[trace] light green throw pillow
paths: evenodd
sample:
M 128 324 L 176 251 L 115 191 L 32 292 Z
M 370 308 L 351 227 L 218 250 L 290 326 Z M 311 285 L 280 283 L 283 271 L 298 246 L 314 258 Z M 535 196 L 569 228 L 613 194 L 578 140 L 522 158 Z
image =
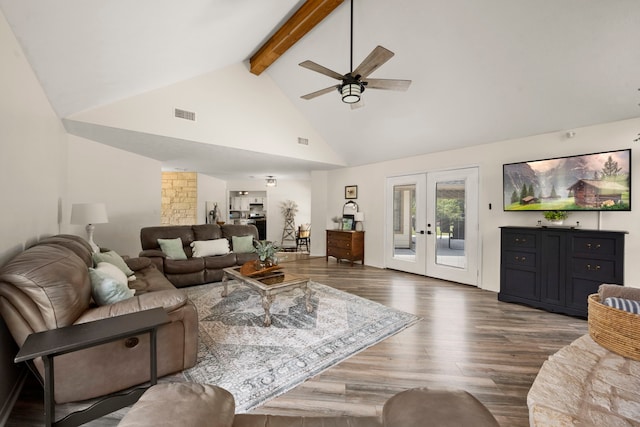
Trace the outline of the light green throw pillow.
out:
M 135 290 L 130 289 L 124 284 L 120 283 L 112 277 L 99 270 L 89 268 L 89 272 L 91 284 L 91 291 L 94 301 L 101 306 L 115 303 L 119 301 L 125 300 L 134 296 Z
M 92 257 L 95 265 L 99 264 L 101 262 L 106 262 L 114 265 L 120 269 L 127 277 L 131 276 L 135 273 L 128 266 L 124 260 L 119 254 L 114 251 L 109 251 L 105 252 L 93 253 Z
M 250 253 L 257 252 L 253 244 L 253 236 L 232 236 L 232 242 L 233 252 L 238 253 Z
M 169 259 L 178 260 L 186 260 L 187 258 L 186 254 L 184 250 L 182 241 L 180 237 L 173 239 L 157 239 L 159 245 L 162 251 Z

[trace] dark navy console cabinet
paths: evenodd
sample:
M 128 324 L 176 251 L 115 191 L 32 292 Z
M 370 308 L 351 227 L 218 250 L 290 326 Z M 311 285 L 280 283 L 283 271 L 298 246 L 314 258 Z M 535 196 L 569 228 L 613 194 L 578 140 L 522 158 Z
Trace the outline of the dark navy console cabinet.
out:
M 500 301 L 521 303 L 546 310 L 586 318 L 587 314 L 587 296 L 598 291 L 599 285 L 603 283 L 623 285 L 624 257 L 624 240 L 625 232 L 543 227 L 501 227 L 501 282 L 498 297 Z

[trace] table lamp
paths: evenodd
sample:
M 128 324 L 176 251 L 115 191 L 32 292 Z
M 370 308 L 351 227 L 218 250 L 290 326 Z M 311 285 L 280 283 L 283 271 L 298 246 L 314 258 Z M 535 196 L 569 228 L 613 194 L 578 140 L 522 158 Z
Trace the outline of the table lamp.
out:
M 363 212 L 356 212 L 354 215 L 354 219 L 356 223 L 355 228 L 355 230 L 359 231 L 363 231 L 363 222 L 365 218 L 365 216 Z
M 88 241 L 94 252 L 96 253 L 100 251 L 99 247 L 93 242 L 93 233 L 95 228 L 94 224 L 108 223 L 106 207 L 104 203 L 82 203 L 78 204 L 73 204 L 71 214 L 71 224 L 81 225 L 86 224 L 86 229 L 88 237 Z

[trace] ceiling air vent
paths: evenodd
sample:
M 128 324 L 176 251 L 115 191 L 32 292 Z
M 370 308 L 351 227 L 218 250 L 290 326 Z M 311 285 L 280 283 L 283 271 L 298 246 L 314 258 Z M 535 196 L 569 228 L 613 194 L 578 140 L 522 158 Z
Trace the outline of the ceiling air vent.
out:
M 195 121 L 195 112 L 188 111 L 176 108 L 175 109 L 175 117 L 188 120 Z
M 298 144 L 305 145 L 309 145 L 309 140 L 306 138 L 298 137 Z

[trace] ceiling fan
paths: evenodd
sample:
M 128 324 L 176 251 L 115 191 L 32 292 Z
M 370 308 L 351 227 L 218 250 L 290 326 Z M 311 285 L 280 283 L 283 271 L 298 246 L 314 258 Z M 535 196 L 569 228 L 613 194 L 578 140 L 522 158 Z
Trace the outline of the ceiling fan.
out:
M 303 67 L 341 81 L 341 83 L 301 96 L 301 98 L 308 100 L 330 92 L 336 89 L 341 94 L 343 102 L 350 104 L 352 109 L 360 107 L 364 105 L 361 101 L 361 95 L 365 88 L 376 89 L 406 91 L 412 80 L 382 79 L 368 78 L 368 76 L 394 56 L 393 52 L 381 46 L 377 46 L 362 62 L 354 71 L 353 66 L 353 0 L 351 0 L 350 53 L 350 67 L 351 71 L 343 75 L 336 72 L 307 59 L 298 65 Z

